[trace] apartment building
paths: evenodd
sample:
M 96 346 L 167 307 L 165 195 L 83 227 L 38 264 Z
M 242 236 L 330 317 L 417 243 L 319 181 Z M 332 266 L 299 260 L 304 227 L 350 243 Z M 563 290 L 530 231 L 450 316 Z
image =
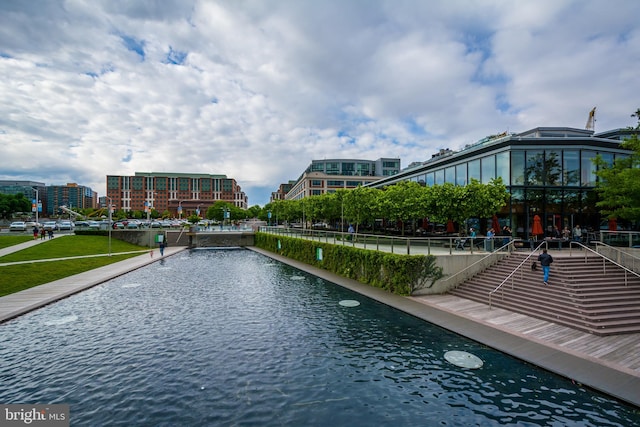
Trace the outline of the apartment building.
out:
M 113 204 L 116 210 L 137 211 L 144 211 L 148 206 L 159 212 L 168 211 L 173 217 L 186 217 L 200 212 L 201 217 L 211 205 L 218 201 L 224 201 L 242 209 L 248 209 L 248 198 L 234 179 L 223 175 L 176 173 L 150 172 L 135 172 L 134 176 L 107 175 L 107 196 Z

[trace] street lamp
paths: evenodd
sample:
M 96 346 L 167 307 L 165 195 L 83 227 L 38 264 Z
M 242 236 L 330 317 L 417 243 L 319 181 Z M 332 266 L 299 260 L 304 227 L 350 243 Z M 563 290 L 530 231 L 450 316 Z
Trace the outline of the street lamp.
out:
M 147 211 L 147 224 L 149 228 L 149 247 L 152 248 L 152 228 L 150 218 L 152 206 L 152 202 L 154 201 L 154 196 L 158 193 L 154 192 L 150 192 L 150 196 L 151 196 L 148 202 Z
M 110 197 L 106 196 L 109 202 L 108 209 L 108 255 L 111 256 L 111 234 L 113 226 L 112 225 L 112 200 Z
M 38 212 L 40 207 L 39 192 L 38 188 L 34 187 L 31 188 L 34 190 L 36 195 L 35 198 L 35 204 L 34 208 L 32 205 L 32 210 L 35 210 L 36 224 L 37 227 L 38 223 Z

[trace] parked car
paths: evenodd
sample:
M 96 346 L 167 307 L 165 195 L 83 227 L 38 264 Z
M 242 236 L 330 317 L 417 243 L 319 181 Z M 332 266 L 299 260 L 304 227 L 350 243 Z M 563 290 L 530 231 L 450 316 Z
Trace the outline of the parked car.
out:
M 25 222 L 21 221 L 15 221 L 17 222 L 12 222 L 9 227 L 10 231 L 26 231 L 27 227 Z
M 58 229 L 61 230 L 73 230 L 75 227 L 74 223 L 71 221 L 60 221 L 58 224 Z
M 43 225 L 41 223 L 33 221 L 29 221 L 25 222 L 25 227 L 28 229 L 32 229 L 34 226 L 39 228 Z
M 142 224 L 141 222 L 135 219 L 131 219 L 131 220 L 126 221 L 126 228 L 129 229 L 137 229 L 141 228 Z
M 58 226 L 56 222 L 54 221 L 47 221 L 43 223 L 43 226 L 46 231 L 52 230 L 53 231 L 54 231 L 58 230 Z

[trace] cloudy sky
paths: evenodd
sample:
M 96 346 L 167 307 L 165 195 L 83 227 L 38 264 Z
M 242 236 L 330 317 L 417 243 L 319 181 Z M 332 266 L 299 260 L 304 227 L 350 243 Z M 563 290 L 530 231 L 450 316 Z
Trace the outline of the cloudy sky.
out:
M 404 167 L 415 161 L 424 161 L 440 148 L 455 149 L 502 131 L 520 132 L 539 126 L 585 127 L 589 111 L 597 106 L 596 132 L 636 124 L 630 116 L 640 105 L 640 36 L 637 0 L 521 0 L 428 0 L 89 0 L 45 1 L 1 0 L 0 5 L 0 179 L 36 180 L 52 186 L 75 182 L 105 195 L 106 174 L 129 175 L 142 171 L 223 174 L 235 178 L 248 195 L 250 205 L 264 205 L 280 183 L 298 178 L 313 159 L 400 157 Z

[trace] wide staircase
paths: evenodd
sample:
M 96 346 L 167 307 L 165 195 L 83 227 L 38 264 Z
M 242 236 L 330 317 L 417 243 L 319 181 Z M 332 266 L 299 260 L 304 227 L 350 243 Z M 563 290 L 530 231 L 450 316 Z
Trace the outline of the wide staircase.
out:
M 625 270 L 595 255 L 574 254 L 574 256 L 557 256 L 551 251 L 554 256 L 548 287 L 543 284 L 542 272 L 538 262 L 538 271 L 531 271 L 531 262 L 537 258 L 537 254 L 531 257 L 490 299 L 489 294 L 523 262 L 529 252 L 514 252 L 509 256 L 463 283 L 448 293 L 461 297 L 552 322 L 601 336 L 640 332 L 640 278 L 629 273 L 625 274 Z

